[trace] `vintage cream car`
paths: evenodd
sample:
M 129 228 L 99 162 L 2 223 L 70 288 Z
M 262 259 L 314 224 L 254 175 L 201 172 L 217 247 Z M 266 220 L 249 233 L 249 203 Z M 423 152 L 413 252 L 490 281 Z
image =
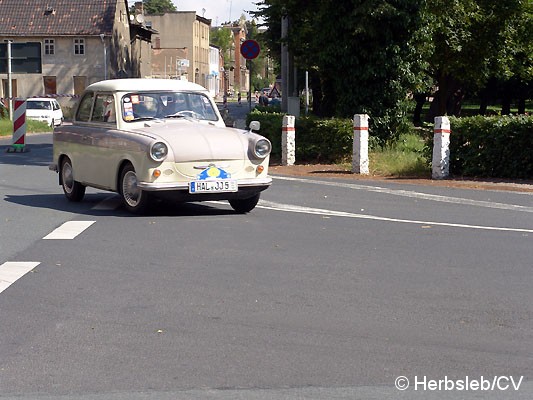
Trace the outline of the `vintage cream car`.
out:
M 240 213 L 250 212 L 256 205 L 262 192 L 271 185 L 272 180 L 268 175 L 268 166 L 271 147 L 269 140 L 252 131 L 259 129 L 259 122 L 251 122 L 250 131 L 226 127 L 216 105 L 206 89 L 196 84 L 178 80 L 152 79 L 119 79 L 98 82 L 88 86 L 78 102 L 72 125 L 65 124 L 53 131 L 53 163 L 49 168 L 59 173 L 59 182 L 68 200 L 82 201 L 87 186 L 113 191 L 120 194 L 126 209 L 134 213 L 145 213 L 155 195 L 182 202 L 214 200 L 228 200 L 233 209 Z

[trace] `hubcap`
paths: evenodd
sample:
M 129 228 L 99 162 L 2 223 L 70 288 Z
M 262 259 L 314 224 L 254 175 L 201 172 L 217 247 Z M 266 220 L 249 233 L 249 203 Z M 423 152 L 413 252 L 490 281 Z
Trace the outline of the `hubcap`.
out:
M 74 184 L 73 173 L 70 163 L 66 162 L 63 164 L 62 173 L 62 178 L 64 190 L 68 193 L 72 193 L 73 188 Z
M 128 205 L 133 207 L 137 206 L 141 195 L 141 191 L 137 185 L 137 179 L 136 174 L 132 171 L 128 171 L 124 176 L 122 184 L 122 193 L 125 200 Z

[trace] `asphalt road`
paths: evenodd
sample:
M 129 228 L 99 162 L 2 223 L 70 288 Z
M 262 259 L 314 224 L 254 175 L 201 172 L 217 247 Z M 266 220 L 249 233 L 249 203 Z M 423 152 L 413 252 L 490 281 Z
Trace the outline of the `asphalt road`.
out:
M 530 399 L 533 395 L 533 290 L 533 196 L 527 193 L 482 191 L 321 178 L 313 179 L 277 176 L 253 213 L 239 216 L 224 202 L 177 205 L 160 203 L 149 216 L 137 217 L 124 212 L 113 193 L 89 189 L 84 203 L 72 204 L 64 199 L 55 174 L 46 168 L 51 158 L 51 135 L 29 135 L 29 153 L 5 154 L 7 139 L 0 139 L 0 399 L 11 399 L 421 399 Z M 58 239 L 49 235 L 67 222 L 72 239 Z

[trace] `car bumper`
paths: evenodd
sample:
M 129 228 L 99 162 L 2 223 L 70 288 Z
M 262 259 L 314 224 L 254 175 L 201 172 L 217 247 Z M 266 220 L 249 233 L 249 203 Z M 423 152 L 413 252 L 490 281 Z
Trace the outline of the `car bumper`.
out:
M 187 191 L 188 193 L 189 186 L 188 182 L 170 183 L 161 183 L 139 182 L 137 186 L 143 190 L 148 191 Z M 242 188 L 264 187 L 265 188 L 272 184 L 272 178 L 268 177 L 267 178 L 257 179 L 246 179 L 238 180 L 238 185 L 239 189 Z
M 138 187 L 160 198 L 175 201 L 191 202 L 198 201 L 224 200 L 239 199 L 244 199 L 249 198 L 269 188 L 272 182 L 271 177 L 260 179 L 238 180 L 238 190 L 234 192 L 195 193 L 189 193 L 189 187 L 187 182 L 183 183 L 171 183 L 159 184 L 142 182 L 138 183 Z

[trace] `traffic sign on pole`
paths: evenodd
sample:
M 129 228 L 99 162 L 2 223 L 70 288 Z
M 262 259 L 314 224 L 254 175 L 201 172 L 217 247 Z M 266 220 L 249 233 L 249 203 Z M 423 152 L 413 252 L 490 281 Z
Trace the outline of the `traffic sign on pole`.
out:
M 259 55 L 260 51 L 260 47 L 257 41 L 249 39 L 250 40 L 245 40 L 242 44 L 240 50 L 242 56 L 246 59 L 254 59 Z

